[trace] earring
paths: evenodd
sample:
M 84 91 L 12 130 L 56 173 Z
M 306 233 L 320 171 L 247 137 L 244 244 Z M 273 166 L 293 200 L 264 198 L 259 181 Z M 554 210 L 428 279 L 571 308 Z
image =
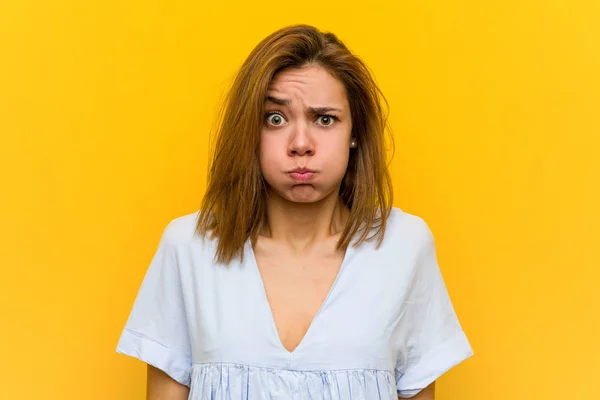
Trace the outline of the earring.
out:
M 357 148 L 357 142 L 354 140 L 352 140 L 351 143 L 351 147 L 355 148 L 356 146 Z

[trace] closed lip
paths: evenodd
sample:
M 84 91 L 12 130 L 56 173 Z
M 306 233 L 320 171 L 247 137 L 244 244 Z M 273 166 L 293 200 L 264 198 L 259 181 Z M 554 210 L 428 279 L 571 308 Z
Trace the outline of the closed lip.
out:
M 307 182 L 311 180 L 315 175 L 315 172 L 306 168 L 297 168 L 289 172 L 290 177 L 296 181 L 297 182 Z
M 297 173 L 301 174 L 308 173 L 313 173 L 316 171 L 305 168 L 297 168 L 288 172 L 291 173 Z

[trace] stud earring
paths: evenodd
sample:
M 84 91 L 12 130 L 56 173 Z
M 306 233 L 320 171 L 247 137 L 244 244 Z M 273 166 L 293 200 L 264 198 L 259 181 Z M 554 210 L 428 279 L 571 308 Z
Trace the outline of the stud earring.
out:
M 356 146 L 357 148 L 357 142 L 353 140 L 351 142 L 351 147 L 355 148 Z

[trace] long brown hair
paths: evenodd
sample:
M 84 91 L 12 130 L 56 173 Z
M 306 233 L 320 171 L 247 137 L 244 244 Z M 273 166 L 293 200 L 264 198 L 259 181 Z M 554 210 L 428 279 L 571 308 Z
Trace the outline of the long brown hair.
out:
M 196 228 L 197 232 L 204 236 L 210 232 L 211 238 L 218 238 L 216 261 L 227 264 L 238 255 L 243 259 L 245 242 L 250 238 L 254 245 L 266 219 L 266 185 L 260 169 L 258 157 L 261 129 L 264 123 L 264 106 L 267 90 L 275 74 L 287 68 L 298 68 L 308 65 L 319 65 L 327 70 L 344 84 L 349 102 L 352 120 L 352 136 L 356 138 L 357 148 L 351 151 L 347 170 L 342 182 L 339 195 L 350 211 L 348 220 L 338 243 L 338 249 L 345 249 L 357 233 L 361 232 L 354 246 L 377 237 L 379 246 L 383 238 L 387 219 L 391 211 L 393 192 L 386 161 L 385 134 L 388 130 L 387 117 L 383 107 L 387 102 L 365 64 L 357 57 L 332 33 L 324 33 L 309 25 L 295 25 L 278 30 L 261 41 L 253 50 L 243 64 L 237 75 L 221 109 L 213 159 L 209 172 L 207 190 L 203 199 Z

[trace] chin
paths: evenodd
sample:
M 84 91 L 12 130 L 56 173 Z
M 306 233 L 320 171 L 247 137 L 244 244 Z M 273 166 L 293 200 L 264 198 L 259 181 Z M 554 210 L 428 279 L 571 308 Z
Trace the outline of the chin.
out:
M 297 184 L 292 186 L 288 185 L 281 187 L 272 189 L 273 192 L 285 200 L 294 203 L 303 204 L 316 203 L 323 200 L 331 195 L 336 189 L 334 188 L 329 191 L 324 191 L 309 184 Z

